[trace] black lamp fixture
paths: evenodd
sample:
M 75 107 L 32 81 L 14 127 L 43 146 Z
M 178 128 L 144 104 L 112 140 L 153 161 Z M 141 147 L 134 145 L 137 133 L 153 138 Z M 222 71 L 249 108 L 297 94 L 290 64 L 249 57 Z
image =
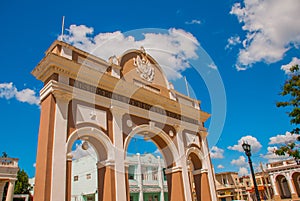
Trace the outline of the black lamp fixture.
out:
M 257 201 L 261 201 L 258 190 L 256 181 L 254 172 L 251 159 L 250 157 L 251 155 L 251 145 L 246 142 L 243 142 L 242 146 L 244 151 L 245 151 L 245 153 L 248 158 L 248 160 L 250 168 L 253 181 L 255 192 L 257 200 Z

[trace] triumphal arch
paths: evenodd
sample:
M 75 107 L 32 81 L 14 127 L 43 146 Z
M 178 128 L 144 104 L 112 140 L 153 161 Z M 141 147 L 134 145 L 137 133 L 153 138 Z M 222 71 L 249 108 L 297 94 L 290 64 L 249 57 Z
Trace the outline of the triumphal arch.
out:
M 76 140 L 81 140 L 90 144 L 96 152 L 97 161 L 98 201 L 129 201 L 128 166 L 125 159 L 128 145 L 133 136 L 139 134 L 152 141 L 157 145 L 165 160 L 168 189 L 168 201 L 205 201 L 216 200 L 214 180 L 207 142 L 207 131 L 203 125 L 210 115 L 200 109 L 200 102 L 177 92 L 167 80 L 159 64 L 146 52 L 144 48 L 128 50 L 123 55 L 111 57 L 106 61 L 61 41 L 55 41 L 46 52 L 44 57 L 32 72 L 35 77 L 43 82 L 44 86 L 40 92 L 41 110 L 36 167 L 36 176 L 34 200 L 41 201 L 71 201 L 72 146 Z M 141 195 L 139 201 L 144 200 Z

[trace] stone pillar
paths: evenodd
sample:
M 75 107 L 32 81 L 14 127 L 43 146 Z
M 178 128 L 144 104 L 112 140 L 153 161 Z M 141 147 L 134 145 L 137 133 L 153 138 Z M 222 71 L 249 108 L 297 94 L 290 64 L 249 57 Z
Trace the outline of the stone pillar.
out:
M 116 195 L 115 180 L 115 174 L 114 167 L 115 169 L 113 162 L 108 162 L 104 165 L 99 162 L 97 163 L 97 167 L 98 189 L 97 187 L 98 195 L 98 201 L 113 201 L 118 200 L 120 199 L 116 199 Z
M 15 180 L 10 180 L 9 183 L 6 197 L 6 201 L 13 201 L 14 190 Z
M 54 91 L 53 93 L 56 100 L 55 122 L 54 127 L 53 143 L 52 168 L 52 173 L 51 196 L 51 201 L 58 200 L 64 200 L 66 197 L 65 192 L 66 194 L 66 160 L 67 162 L 66 153 L 67 130 L 68 112 L 68 104 L 72 96 L 66 93 L 58 91 Z
M 115 190 L 116 195 L 116 199 L 119 201 L 126 201 L 126 193 L 125 172 L 125 159 L 124 161 L 125 155 L 123 142 L 122 121 L 122 117 L 125 113 L 121 108 L 114 106 L 110 108 L 113 116 L 113 141 L 115 150 L 114 154 L 115 162 L 115 176 L 116 192 Z
M 190 201 L 185 199 L 184 188 L 181 168 L 177 167 L 173 168 L 171 168 L 166 170 L 167 177 L 168 189 L 169 201 Z
M 55 116 L 55 100 L 53 95 L 49 94 L 41 103 L 40 127 L 39 128 L 38 143 L 37 152 L 35 181 L 34 194 L 34 200 L 39 201 L 50 201 L 51 182 L 52 172 L 52 161 L 53 139 L 54 128 Z M 65 154 L 64 152 L 60 154 Z
M 277 201 L 277 200 L 281 200 L 281 198 L 278 192 L 278 191 L 274 175 L 272 174 L 270 174 L 270 179 L 271 185 L 274 191 L 274 199 Z
M 0 181 L 0 200 L 2 201 L 3 199 L 4 188 L 6 183 L 6 181 Z
M 182 134 L 183 129 L 178 126 L 176 126 L 176 136 L 178 148 L 180 159 L 178 159 L 180 164 L 182 168 L 182 174 L 184 190 L 185 200 L 192 200 L 191 190 L 190 185 L 187 165 L 187 161 L 184 144 L 183 139 L 183 132 Z M 176 158 L 175 160 L 177 160 Z
M 71 201 L 71 184 L 73 179 L 72 176 L 72 155 L 70 154 L 67 155 L 66 170 L 66 192 L 65 196 L 66 194 L 66 199 L 64 200 L 68 201 Z
M 211 200 L 213 201 L 217 201 L 217 196 L 215 183 L 214 179 L 213 168 L 211 162 L 210 154 L 209 153 L 207 139 L 207 135 L 208 133 L 204 131 L 201 131 L 201 139 L 202 137 L 201 143 L 201 147 L 203 151 L 204 157 L 203 163 L 207 164 L 206 165 L 207 171 L 208 169 L 207 176 L 208 182 L 207 184 L 210 191 Z
M 158 156 L 158 168 L 157 177 L 159 186 L 161 190 L 160 197 L 160 201 L 164 201 L 164 181 L 163 172 L 160 159 L 160 156 Z
M 143 186 L 142 169 L 140 155 L 141 154 L 137 153 L 138 160 L 137 173 L 137 178 L 139 190 L 139 201 L 143 201 Z
M 291 196 L 293 200 L 298 198 L 298 196 L 296 192 L 295 188 L 292 181 L 293 180 L 291 174 L 288 172 L 285 174 L 288 182 L 289 188 L 291 192 Z
M 211 189 L 209 184 L 208 171 L 206 170 L 202 170 L 201 175 L 201 201 L 210 200 L 212 200 L 212 198 L 210 190 Z
M 128 176 L 129 172 L 128 173 L 129 169 L 129 165 L 127 163 L 125 166 L 126 171 L 125 174 L 126 191 L 126 196 L 128 201 L 130 200 L 130 191 L 129 178 L 129 174 Z

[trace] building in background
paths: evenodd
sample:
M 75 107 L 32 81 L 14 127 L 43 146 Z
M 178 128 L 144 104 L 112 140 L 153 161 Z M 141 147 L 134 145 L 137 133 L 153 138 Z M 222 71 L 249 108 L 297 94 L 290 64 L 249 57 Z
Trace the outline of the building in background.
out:
M 15 181 L 17 180 L 17 174 L 19 169 L 18 164 L 18 159 L 16 158 L 1 157 L 0 160 L 0 200 L 2 200 L 4 196 L 5 197 L 6 197 L 5 201 L 11 201 L 13 200 L 14 190 Z M 7 183 L 8 183 L 8 186 L 6 194 L 5 195 L 4 188 Z
M 285 199 L 299 200 L 300 196 L 300 165 L 295 162 L 297 161 L 291 160 L 284 160 L 286 161 L 281 161 L 267 164 L 267 168 L 266 171 L 268 172 L 274 193 L 274 200 L 276 201 L 280 200 Z
M 127 165 L 128 177 L 128 181 L 130 192 L 130 201 L 140 201 L 139 197 L 142 196 L 145 201 L 168 201 L 167 182 L 163 170 L 165 167 L 164 161 L 160 157 L 156 157 L 151 154 L 137 154 L 133 155 L 127 156 L 126 161 Z M 97 181 L 97 173 L 96 156 L 92 155 L 88 155 L 72 162 L 72 174 L 73 182 L 72 180 L 71 201 L 97 201 L 98 196 Z
M 246 189 L 246 186 L 242 185 L 245 183 L 241 183 L 237 172 L 224 172 L 222 173 L 218 173 L 215 175 L 216 179 L 216 183 L 217 195 L 219 201 L 223 201 L 240 200 L 246 200 L 248 196 Z M 246 182 L 243 179 L 242 182 Z

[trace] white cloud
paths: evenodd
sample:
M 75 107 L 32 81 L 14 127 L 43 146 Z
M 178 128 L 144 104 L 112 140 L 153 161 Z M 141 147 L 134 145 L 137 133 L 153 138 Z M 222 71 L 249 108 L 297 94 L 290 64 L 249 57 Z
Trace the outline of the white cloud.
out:
M 230 37 L 227 41 L 228 42 L 225 48 L 226 49 L 231 49 L 232 47 L 237 45 L 241 43 L 240 37 L 238 36 L 234 36 Z
M 224 166 L 220 164 L 220 165 L 217 166 L 218 169 L 224 169 Z
M 0 83 L 0 98 L 4 98 L 8 100 L 14 98 L 16 98 L 18 101 L 28 103 L 32 105 L 32 104 L 39 105 L 39 101 L 40 102 L 38 95 L 37 97 L 36 94 L 34 90 L 30 89 L 27 88 L 19 91 L 18 90 L 13 84 L 12 82 L 8 83 Z
M 239 170 L 238 175 L 241 176 L 249 175 L 248 170 L 248 169 L 244 167 L 240 167 Z
M 212 63 L 208 65 L 209 67 L 215 70 L 219 69 L 218 68 L 214 63 Z
M 288 64 L 284 65 L 281 66 L 281 71 L 282 69 L 285 73 L 286 74 L 291 74 L 290 68 L 295 65 L 298 65 L 300 68 L 300 59 L 296 58 L 297 57 L 293 57 L 292 61 Z
M 190 21 L 187 21 L 184 23 L 189 25 L 192 24 L 201 24 L 201 21 L 196 19 L 194 19 Z
M 87 27 L 84 25 L 77 26 L 72 24 L 68 30 L 69 34 L 63 36 L 64 41 L 103 59 L 107 59 L 111 56 L 116 55 L 122 55 L 127 49 L 139 49 L 142 45 L 153 58 L 155 58 L 165 72 L 169 80 L 180 78 L 182 77 L 180 73 L 190 66 L 187 60 L 192 59 L 197 59 L 198 57 L 196 51 L 200 45 L 197 39 L 192 34 L 181 29 L 177 29 L 173 28 L 169 29 L 167 33 L 142 33 L 143 39 L 136 39 L 134 35 L 141 34 L 143 30 L 138 30 L 127 36 L 119 31 L 95 34 L 93 28 Z
M 220 148 L 216 147 L 218 146 L 213 146 L 211 149 L 210 154 L 211 158 L 217 159 L 221 159 L 225 157 L 223 155 L 224 151 L 224 150 Z
M 267 150 L 268 152 L 267 153 L 263 155 L 261 153 L 260 157 L 261 157 L 268 160 L 269 164 L 270 163 L 278 161 L 285 160 L 289 158 L 291 158 L 287 155 L 282 155 L 284 156 L 277 155 L 274 153 L 277 148 L 278 147 L 274 146 L 272 147 L 268 147 Z
M 85 156 L 90 155 L 94 156 L 96 159 L 96 153 L 94 149 L 89 145 L 87 150 L 83 150 L 82 147 L 82 143 L 84 142 L 79 143 L 81 144 L 76 144 L 76 148 L 73 152 L 72 150 L 72 155 L 74 160 L 81 158 Z
M 269 138 L 270 140 L 269 144 L 271 145 L 278 144 L 287 144 L 295 141 L 299 135 L 297 134 L 291 134 L 291 133 L 287 131 L 285 134 L 286 135 L 279 135 L 272 137 Z
M 299 0 L 245 0 L 241 3 L 235 3 L 232 8 L 230 14 L 236 15 L 239 21 L 243 25 L 242 29 L 246 32 L 246 36 L 242 43 L 244 47 L 240 49 L 238 57 L 237 65 L 248 67 L 257 62 L 273 63 L 282 59 L 287 51 L 292 48 L 297 47 L 300 41 L 300 11 L 299 13 L 300 4 Z
M 246 166 L 247 165 L 246 158 L 243 156 L 241 156 L 237 159 L 233 159 L 231 162 L 232 165 L 235 165 L 241 167 L 242 166 Z
M 35 164 L 34 162 L 33 167 L 36 168 L 36 163 Z
M 228 149 L 233 150 L 239 151 L 240 152 L 244 152 L 243 148 L 242 147 L 243 142 L 246 142 L 251 145 L 251 152 L 255 153 L 256 152 L 257 152 L 261 149 L 262 145 L 261 144 L 255 137 L 248 135 L 249 136 L 244 136 L 240 139 L 239 139 L 237 144 L 233 146 L 229 146 Z

